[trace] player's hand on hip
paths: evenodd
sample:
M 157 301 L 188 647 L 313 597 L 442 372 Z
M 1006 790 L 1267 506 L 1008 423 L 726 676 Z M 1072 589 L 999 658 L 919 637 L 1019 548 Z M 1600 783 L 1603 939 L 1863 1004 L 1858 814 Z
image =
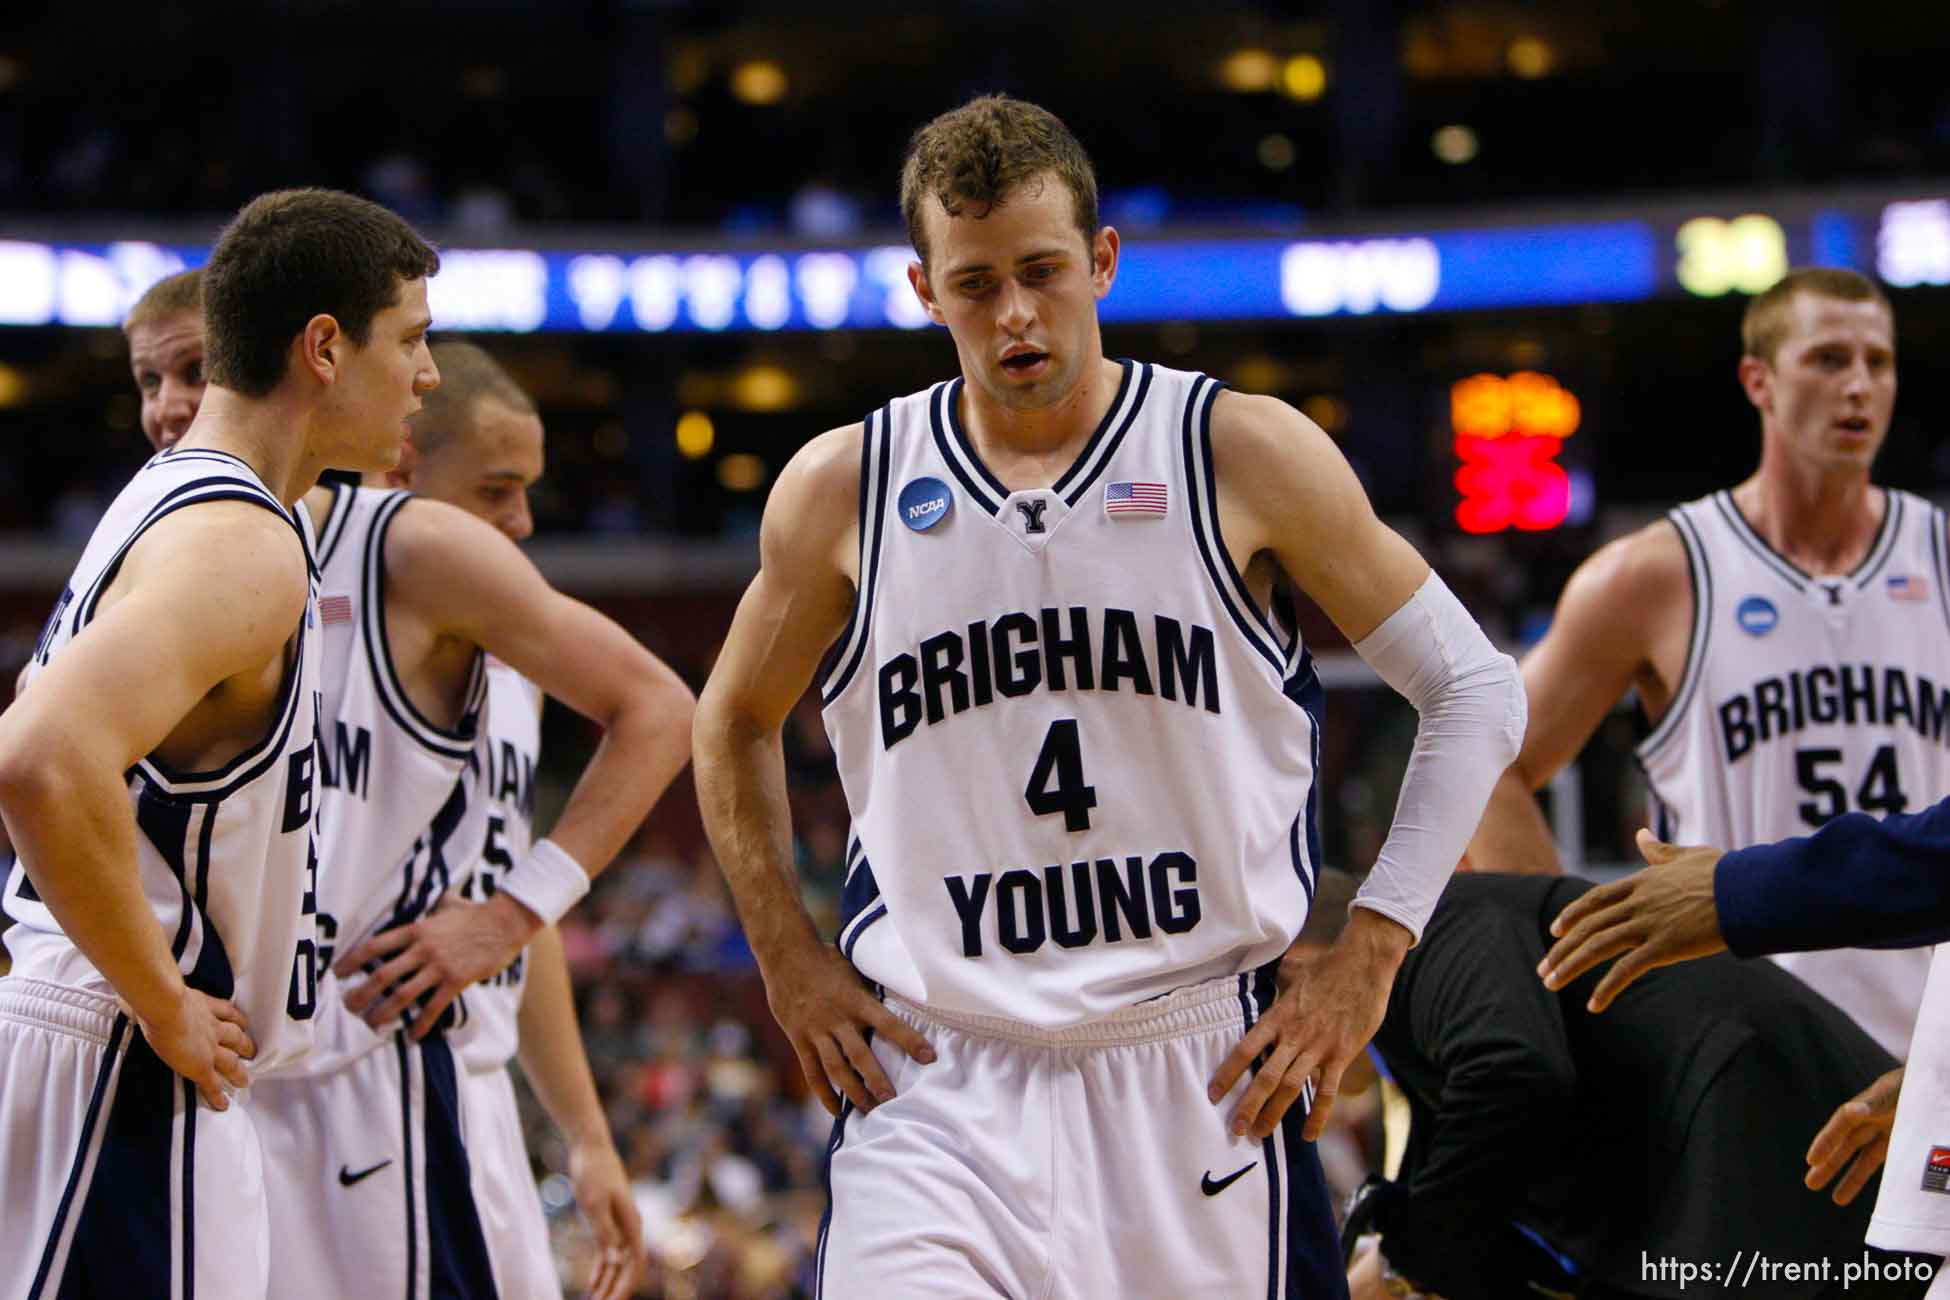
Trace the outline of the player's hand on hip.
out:
M 470 986 L 507 968 L 539 927 L 539 919 L 504 892 L 483 903 L 471 903 L 450 892 L 431 913 L 409 924 L 381 931 L 339 959 L 332 969 L 343 980 L 378 961 L 365 980 L 347 988 L 345 1006 L 375 1029 L 382 1029 L 424 1000 L 414 1014 L 412 1037 L 421 1039 L 432 1030 L 447 1007 Z
M 593 1230 L 599 1250 L 588 1293 L 592 1300 L 630 1300 L 647 1270 L 642 1223 L 623 1164 L 608 1135 L 570 1147 L 569 1173 L 577 1204 Z
M 868 1044 L 868 1034 L 877 1034 L 891 1042 L 912 1059 L 925 1065 L 935 1059 L 934 1051 L 917 1031 L 893 1014 L 869 990 L 853 967 L 831 946 L 815 942 L 765 972 L 768 1001 L 775 1018 L 790 1039 L 811 1089 L 830 1114 L 839 1114 L 841 1094 L 863 1112 L 894 1097 L 896 1091 Z
M 1340 939 L 1326 949 L 1296 945 L 1280 960 L 1275 1001 L 1223 1061 L 1208 1085 L 1208 1098 L 1216 1105 L 1226 1097 L 1250 1066 L 1254 1073 L 1229 1122 L 1232 1134 L 1264 1140 L 1275 1132 L 1291 1106 L 1311 1083 L 1313 1096 L 1302 1134 L 1307 1141 L 1316 1141 L 1325 1128 L 1345 1070 L 1382 1024 L 1394 975 L 1412 937 L 1405 928 L 1369 909 L 1356 909 Z
M 1588 1010 L 1602 1013 L 1623 990 L 1650 970 L 1722 951 L 1727 945 L 1720 931 L 1714 892 L 1715 870 L 1723 852 L 1711 847 L 1675 847 L 1640 829 L 1636 842 L 1650 869 L 1589 891 L 1567 905 L 1551 923 L 1550 932 L 1557 940 L 1537 969 L 1547 988 L 1559 990 L 1606 959 L 1623 954 L 1598 983 L 1588 1001 Z
M 139 1014 L 124 1000 L 121 1006 L 140 1029 L 155 1054 L 177 1074 L 193 1083 L 206 1104 L 221 1112 L 231 1105 L 225 1086 L 242 1090 L 250 1085 L 243 1063 L 255 1057 L 257 1049 L 248 1032 L 248 1018 L 234 1003 L 185 987 L 178 1001 L 152 1018 Z
M 1904 1069 L 1899 1066 L 1877 1079 L 1859 1094 L 1839 1107 L 1816 1135 L 1805 1157 L 1809 1166 L 1804 1182 L 1811 1189 L 1821 1189 L 1847 1166 L 1847 1171 L 1830 1193 L 1835 1205 L 1849 1205 L 1886 1160 Z

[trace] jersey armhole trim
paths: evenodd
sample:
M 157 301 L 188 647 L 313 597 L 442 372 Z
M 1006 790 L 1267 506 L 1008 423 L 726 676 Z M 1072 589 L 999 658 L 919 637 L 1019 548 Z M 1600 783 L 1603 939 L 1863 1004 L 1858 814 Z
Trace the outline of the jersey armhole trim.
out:
M 1228 554 L 1220 531 L 1216 500 L 1216 480 L 1210 433 L 1211 408 L 1223 384 L 1204 375 L 1195 377 L 1184 411 L 1182 432 L 1183 452 L 1193 537 L 1217 596 L 1250 647 L 1268 662 L 1278 682 L 1286 678 L 1287 658 L 1279 652 L 1277 640 Z
M 1675 508 L 1666 515 L 1678 534 L 1687 558 L 1689 583 L 1693 594 L 1694 615 L 1689 637 L 1688 651 L 1680 683 L 1664 715 L 1635 752 L 1642 767 L 1679 731 L 1679 719 L 1684 716 L 1698 687 L 1712 626 L 1713 595 L 1711 573 L 1705 562 L 1705 549 L 1692 521 L 1681 508 Z
M 356 490 L 349 485 L 334 481 L 326 484 L 334 494 L 324 522 L 318 529 L 318 566 L 321 572 L 329 565 L 340 543 L 348 531 Z
M 1938 603 L 1946 621 L 1946 627 L 1950 627 L 1950 535 L 1946 532 L 1950 525 L 1943 510 L 1932 507 L 1929 515 L 1930 547 L 1937 588 Z
M 414 494 L 401 488 L 382 502 L 369 525 L 363 562 L 361 614 L 368 661 L 381 703 L 403 733 L 427 750 L 443 758 L 465 760 L 471 752 L 479 724 L 479 713 L 486 683 L 483 651 L 475 647 L 459 722 L 454 729 L 440 728 L 421 714 L 398 679 L 386 631 L 385 608 L 386 591 L 384 541 L 392 523 Z
M 822 708 L 831 706 L 852 680 L 870 642 L 879 557 L 882 548 L 891 459 L 891 408 L 885 405 L 867 418 L 863 431 L 858 504 L 859 551 L 859 575 L 854 606 L 845 629 L 833 645 L 818 679 Z

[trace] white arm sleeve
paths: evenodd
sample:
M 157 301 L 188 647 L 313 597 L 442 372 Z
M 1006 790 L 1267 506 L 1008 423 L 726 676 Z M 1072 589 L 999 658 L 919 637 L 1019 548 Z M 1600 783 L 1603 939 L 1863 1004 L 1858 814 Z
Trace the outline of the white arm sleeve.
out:
M 1514 659 L 1499 653 L 1442 580 L 1433 571 L 1412 597 L 1354 649 L 1383 679 L 1417 709 L 1418 725 L 1391 829 L 1372 870 L 1350 906 L 1370 908 L 1408 928 L 1417 941 L 1446 884 L 1475 831 L 1495 783 L 1518 754 L 1527 721 L 1527 701 Z

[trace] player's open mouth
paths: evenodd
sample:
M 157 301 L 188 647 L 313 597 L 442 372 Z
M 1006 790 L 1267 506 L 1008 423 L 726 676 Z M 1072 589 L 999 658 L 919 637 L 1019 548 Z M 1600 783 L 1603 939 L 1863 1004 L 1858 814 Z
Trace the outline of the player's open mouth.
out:
M 1870 423 L 1866 417 L 1855 416 L 1857 417 L 1846 417 L 1836 422 L 1838 427 L 1849 433 L 1858 434 L 1866 434 L 1870 429 Z
M 1048 353 L 1033 351 L 1028 351 L 1005 357 L 1002 362 L 1003 367 L 1017 373 L 1025 373 L 1034 369 L 1048 359 Z

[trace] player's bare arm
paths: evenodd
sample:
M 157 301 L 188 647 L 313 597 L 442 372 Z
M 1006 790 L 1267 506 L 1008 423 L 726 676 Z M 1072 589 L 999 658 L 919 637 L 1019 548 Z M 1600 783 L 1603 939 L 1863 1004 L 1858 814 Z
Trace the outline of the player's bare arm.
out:
M 1404 786 L 1403 807 L 1423 800 L 1409 819 L 1399 816 L 1385 851 L 1411 857 L 1386 874 L 1446 875 L 1458 859 L 1492 783 L 1482 770 L 1502 771 L 1522 735 L 1522 694 L 1510 661 L 1495 653 L 1414 549 L 1378 519 L 1346 460 L 1317 426 L 1277 399 L 1225 393 L 1214 403 L 1212 433 L 1222 528 L 1236 567 L 1254 584 L 1269 586 L 1277 564 L 1424 716 Z M 1304 1135 L 1318 1139 L 1346 1068 L 1381 1024 L 1392 979 L 1416 933 L 1413 911 L 1387 892 L 1365 888 L 1341 938 L 1322 955 L 1295 948 L 1281 961 L 1276 1003 L 1224 1062 L 1209 1087 L 1215 1103 L 1228 1093 L 1253 1060 L 1266 1056 L 1234 1113 L 1233 1132 L 1265 1138 L 1311 1081 L 1315 1092 Z M 1372 642 L 1404 614 L 1417 631 L 1389 634 L 1386 660 Z M 1434 666 L 1403 668 L 1402 657 L 1419 640 Z M 1424 742 L 1433 731 L 1450 752 L 1440 755 Z M 1432 908 L 1439 881 L 1419 885 Z M 1423 823 L 1408 839 L 1401 829 L 1410 820 Z
M 386 538 L 389 640 L 405 690 L 433 718 L 451 718 L 475 647 L 494 655 L 601 728 L 604 735 L 548 838 L 534 854 L 566 855 L 569 867 L 593 875 L 609 863 L 689 758 L 693 696 L 676 673 L 605 615 L 553 589 L 514 543 L 488 523 L 442 502 L 417 498 L 400 511 Z M 442 1010 L 469 985 L 504 968 L 550 917 L 538 915 L 520 882 L 526 863 L 520 863 L 494 898 L 476 905 L 451 897 L 431 916 L 373 937 L 335 963 L 341 978 L 375 958 L 387 959 L 368 980 L 347 991 L 346 1006 L 376 1026 L 388 1023 L 423 995 L 432 995 L 415 1021 L 415 1037 L 429 1033 Z
M 826 650 L 844 629 L 854 604 L 858 567 L 857 507 L 863 428 L 856 424 L 828 432 L 795 454 L 770 494 L 761 531 L 761 568 L 743 598 L 700 702 L 695 726 L 696 778 L 703 820 L 763 975 L 772 1012 L 792 1042 L 809 1085 L 829 1112 L 838 1114 L 840 1093 L 862 1110 L 894 1095 L 891 1084 L 866 1043 L 868 1031 L 880 1035 L 923 1063 L 934 1056 L 923 1039 L 881 1005 L 838 951 L 823 941 L 803 903 L 792 851 L 781 734 L 785 719 L 805 692 Z
M 212 1108 L 228 1108 L 222 1085 L 248 1086 L 242 1062 L 255 1054 L 240 1009 L 187 987 L 137 877 L 135 825 L 125 773 L 152 752 L 181 770 L 209 770 L 258 741 L 271 723 L 287 670 L 290 643 L 305 613 L 307 587 L 301 543 L 288 524 L 260 506 L 221 501 L 161 519 L 130 551 L 94 619 L 28 686 L 0 718 L 0 813 L 33 872 L 34 886 L 67 935 L 116 990 L 161 1058 L 198 1088 Z
M 1634 687 L 1649 718 L 1656 722 L 1668 707 L 1683 672 L 1693 615 L 1693 596 L 1685 551 L 1673 524 L 1663 519 L 1600 548 L 1575 571 L 1561 596 L 1546 636 L 1523 659 L 1522 669 L 1531 711 L 1520 756 L 1499 782 L 1467 854 L 1474 869 L 1556 874 L 1561 870 L 1553 841 L 1533 795 L 1576 757 L 1618 701 Z
M 553 925 L 539 931 L 526 950 L 527 974 L 518 1015 L 520 1061 L 525 1078 L 569 1147 L 569 1172 L 577 1203 L 594 1231 L 601 1249 L 597 1268 L 588 1288 L 592 1300 L 629 1300 L 645 1270 L 641 1220 L 594 1081 L 576 1019 L 571 980 L 560 935 Z

